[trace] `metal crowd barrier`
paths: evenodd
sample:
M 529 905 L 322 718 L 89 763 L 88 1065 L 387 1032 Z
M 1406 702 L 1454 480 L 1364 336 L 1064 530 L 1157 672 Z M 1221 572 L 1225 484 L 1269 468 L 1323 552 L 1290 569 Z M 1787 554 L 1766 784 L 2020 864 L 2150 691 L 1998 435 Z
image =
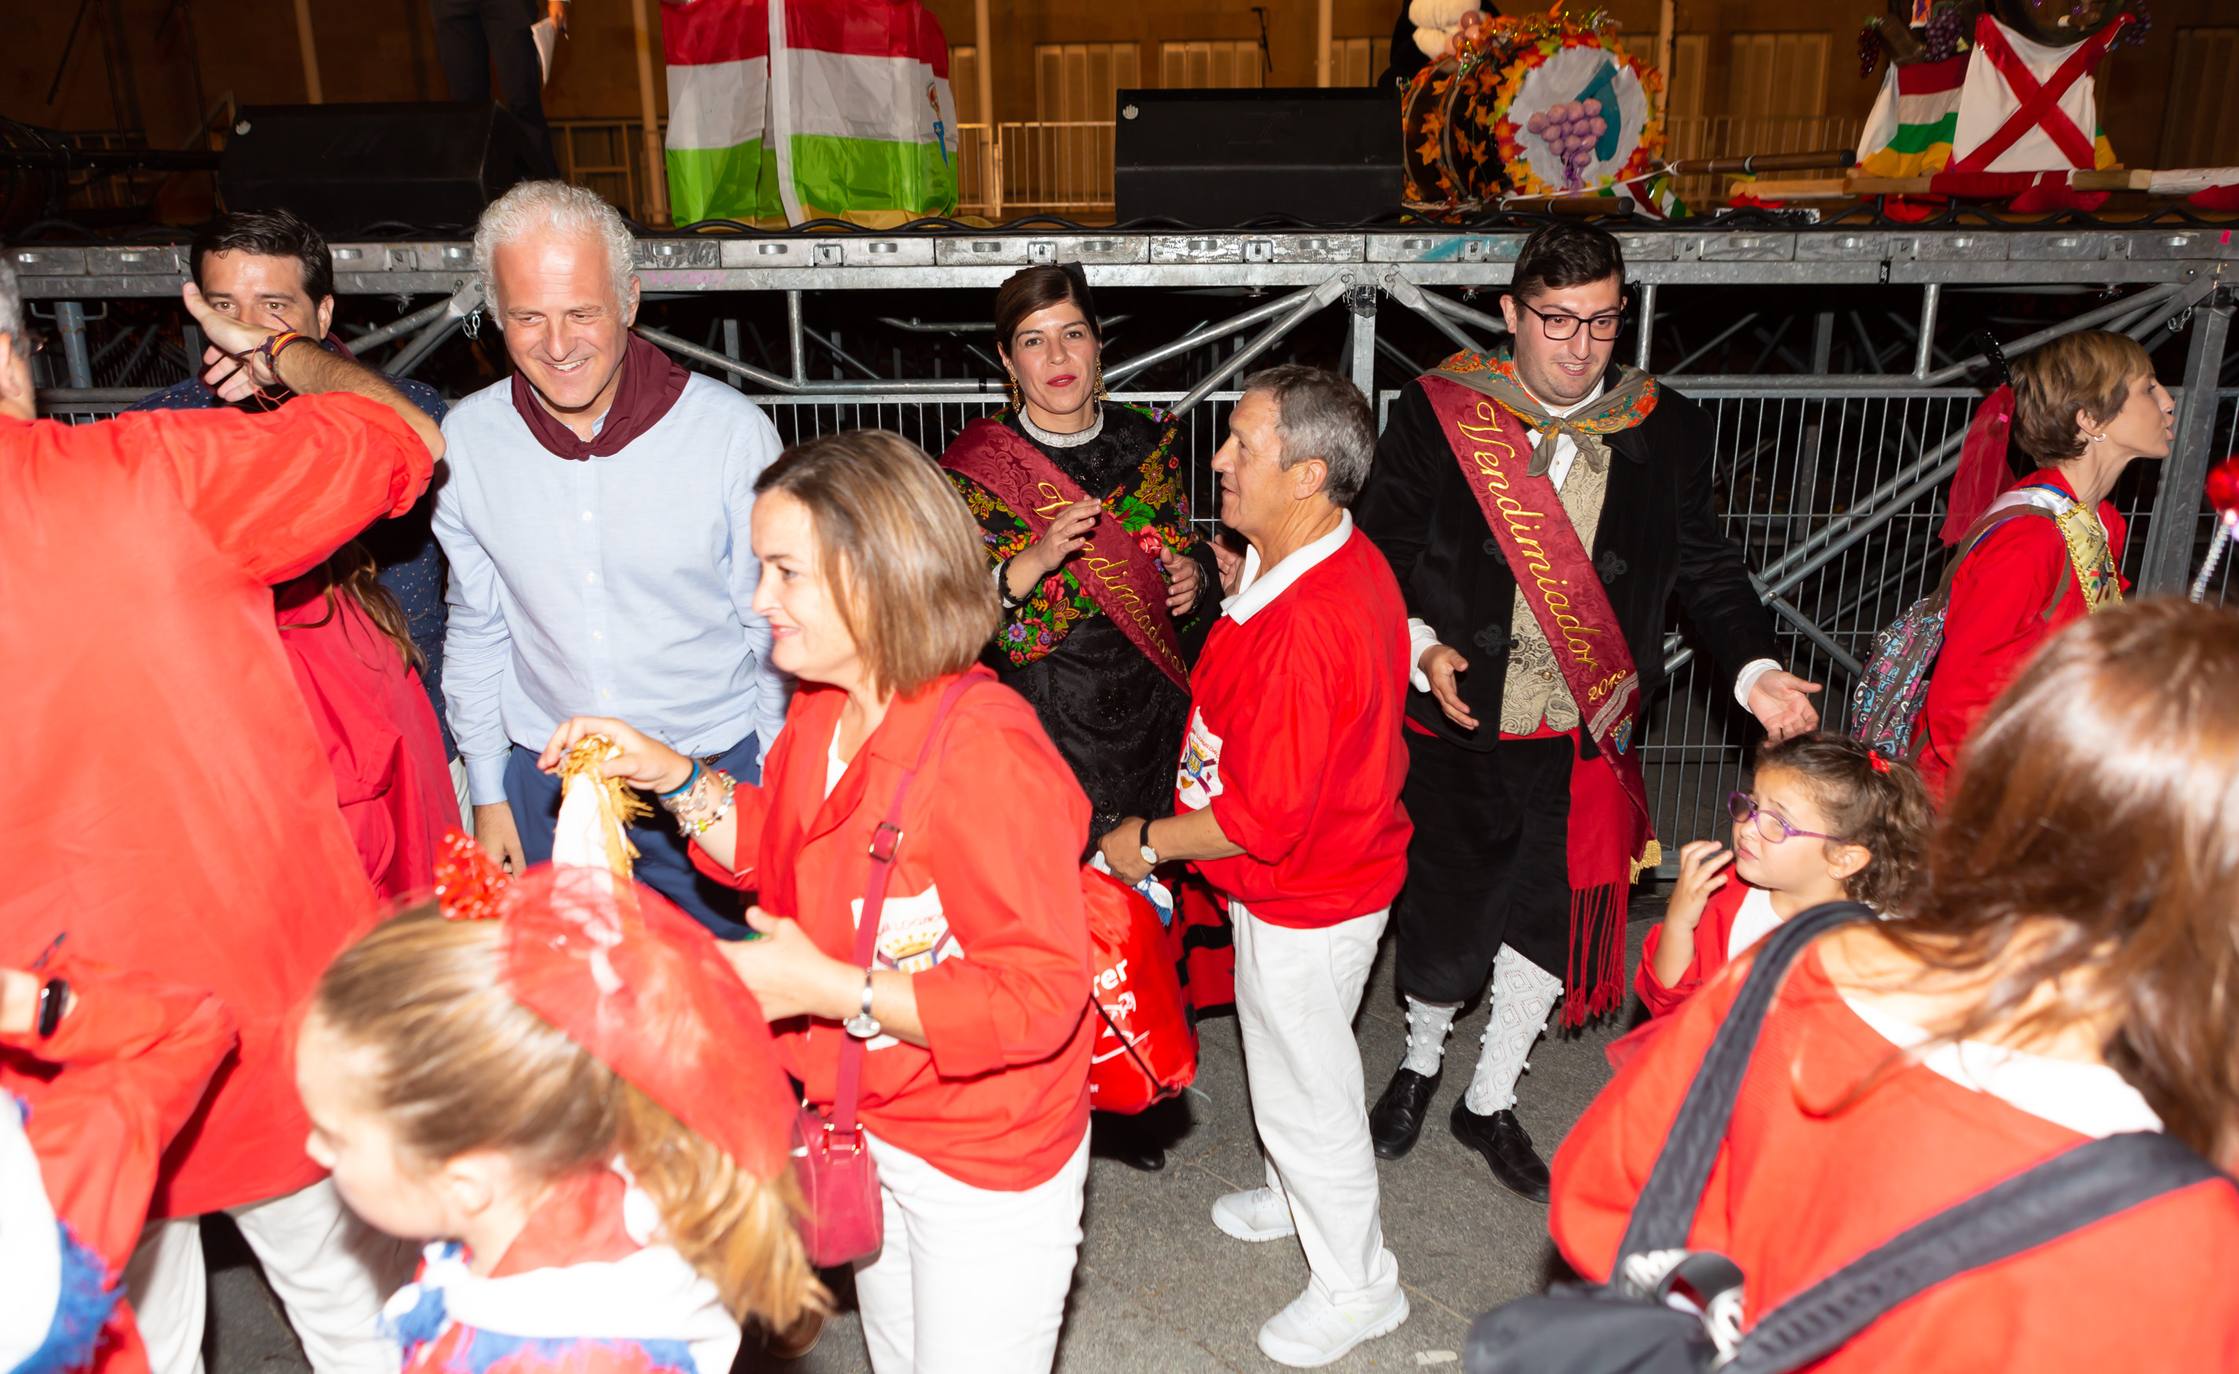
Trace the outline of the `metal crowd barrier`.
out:
M 1721 386 L 1694 388 L 1678 377 L 1670 382 L 1706 408 L 1715 421 L 1721 517 L 1763 586 L 1778 589 L 1774 625 L 1788 667 L 1826 686 L 1819 703 L 1827 728 L 1846 727 L 1849 691 L 1876 632 L 1934 585 L 1944 566 L 1942 484 L 1912 492 L 1913 478 L 1963 435 L 1980 396 L 1969 389 L 1757 393 Z M 1725 794 L 1745 785 L 1757 727 L 1734 703 L 1726 671 L 1696 658 L 1676 621 L 1668 639 L 1677 665 L 1667 692 L 1652 709 L 1641 752 L 1657 831 L 1673 853 L 1680 842 L 1723 834 Z M 839 398 L 753 394 L 788 443 L 853 428 L 883 427 L 937 453 L 968 421 L 1001 408 L 1001 397 L 946 398 L 904 395 Z M 1221 390 L 1182 417 L 1192 520 L 1209 533 L 1217 523 L 1209 464 L 1239 393 Z M 2115 495 L 2130 524 L 2124 570 L 2135 579 L 2148 548 L 2160 475 L 2158 464 L 2135 463 Z M 2239 389 L 2219 393 L 2215 426 L 2217 453 L 2239 451 Z M 48 413 L 73 423 L 105 418 L 122 407 L 113 402 Z M 1175 393 L 1122 392 L 1115 400 L 1170 407 Z M 2227 561 L 2208 595 L 2219 603 L 2232 591 L 2233 563 Z M 2203 512 L 2186 521 L 2204 541 L 2214 520 Z M 1855 537 L 1827 557 L 1830 530 Z M 1378 395 L 1380 420 L 1398 392 Z
M 2131 521 L 2124 566 L 2145 594 L 2183 591 L 2211 526 L 2199 494 L 2208 463 L 2239 446 L 2239 393 L 2227 388 L 2225 363 L 2239 244 L 2209 225 L 2006 229 L 1980 227 L 1823 229 L 1687 227 L 1622 232 L 1637 303 L 1627 360 L 1647 359 L 1662 286 L 1882 288 L 1911 338 L 1910 370 L 1879 375 L 1668 376 L 1714 415 L 1721 510 L 1771 609 L 1790 668 L 1825 684 L 1820 710 L 1831 729 L 1845 726 L 1849 690 L 1876 631 L 1932 586 L 1944 564 L 1940 504 L 1976 401 L 1980 361 L 1936 332 L 1944 290 L 2067 291 L 2086 309 L 2004 346 L 2009 357 L 2086 326 L 2188 341 L 2182 370 L 2164 379 L 2178 399 L 2177 442 L 2167 463 L 2136 463 L 2115 494 Z M 1348 319 L 1338 365 L 1367 392 L 1392 342 L 1377 335 L 1379 308 L 1407 308 L 1461 347 L 1496 343 L 1501 321 L 1469 295 L 1506 284 L 1523 234 L 1440 230 L 1176 233 L 1058 228 L 951 233 L 688 237 L 640 240 L 636 264 L 648 293 L 783 293 L 789 365 L 773 371 L 742 361 L 736 320 L 727 322 L 721 351 L 648 328 L 645 334 L 697 367 L 731 377 L 766 408 L 788 440 L 866 425 L 895 430 L 932 451 L 1003 400 L 991 377 L 883 378 L 851 358 L 859 377 L 813 377 L 810 343 L 837 350 L 804 324 L 803 299 L 818 293 L 990 290 L 1025 263 L 1082 260 L 1097 288 L 1257 288 L 1232 314 L 1108 362 L 1105 375 L 1122 396 L 1176 408 L 1186 426 L 1195 519 L 1212 521 L 1206 472 L 1241 375 L 1307 317 L 1336 308 Z M 38 246 L 7 250 L 38 313 L 53 317 L 66 388 L 41 393 L 49 414 L 79 420 L 111 413 L 138 393 L 95 386 L 118 353 L 141 357 L 150 340 L 95 339 L 87 302 L 174 295 L 185 263 L 177 245 Z M 1720 833 L 1723 795 L 1743 780 L 1756 727 L 1733 702 L 1724 674 L 1699 663 L 1677 625 L 1666 642 L 1672 689 L 1653 710 L 1642 749 L 1659 833 L 1676 842 Z M 382 365 L 403 376 L 439 347 L 479 308 L 468 245 L 455 242 L 335 244 L 340 292 L 396 298 L 396 320 L 352 342 L 362 353 L 379 339 L 406 340 Z M 1151 364 L 1195 358 L 1203 369 L 1186 392 L 1126 392 Z M 1720 343 L 1722 333 L 1670 370 L 1678 375 Z M 2229 591 L 2234 559 L 2212 591 Z

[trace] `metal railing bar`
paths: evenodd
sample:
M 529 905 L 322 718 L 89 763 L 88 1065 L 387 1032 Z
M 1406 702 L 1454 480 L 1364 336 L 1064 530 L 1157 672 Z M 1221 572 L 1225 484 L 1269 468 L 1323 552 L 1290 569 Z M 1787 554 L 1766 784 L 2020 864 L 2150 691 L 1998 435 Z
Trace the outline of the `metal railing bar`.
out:
M 1714 335 L 1712 339 L 1685 355 L 1675 366 L 1667 371 L 1672 375 L 1684 374 L 1689 366 L 1756 321 L 1757 312 L 1748 312 Z
M 387 324 L 366 330 L 347 340 L 349 347 L 355 352 L 377 347 L 423 327 L 445 311 L 451 304 L 454 297 L 447 297 L 430 305 L 414 311 Z
M 1149 367 L 1225 338 L 1268 319 L 1279 316 L 1316 292 L 1320 288 L 1304 288 L 1246 310 L 1215 323 L 1203 325 L 1179 338 L 1106 368 L 1105 375 L 1107 386 L 1117 385 Z
M 795 381 L 699 346 L 655 328 L 639 324 L 636 333 L 667 350 L 717 369 L 728 371 L 780 395 L 851 397 L 902 395 L 913 396 L 1002 394 L 1001 385 L 987 378 L 966 378 L 950 380 L 884 380 L 877 383 Z
M 444 314 L 426 325 L 394 355 L 382 365 L 382 372 L 393 378 L 407 378 L 463 323 L 462 315 Z
M 1346 273 L 1332 276 L 1306 294 L 1309 298 L 1298 302 L 1294 308 L 1241 348 L 1182 397 L 1171 410 L 1177 416 L 1185 414 L 1221 384 L 1261 355 L 1306 318 L 1329 305 L 1352 284 L 1352 274 Z

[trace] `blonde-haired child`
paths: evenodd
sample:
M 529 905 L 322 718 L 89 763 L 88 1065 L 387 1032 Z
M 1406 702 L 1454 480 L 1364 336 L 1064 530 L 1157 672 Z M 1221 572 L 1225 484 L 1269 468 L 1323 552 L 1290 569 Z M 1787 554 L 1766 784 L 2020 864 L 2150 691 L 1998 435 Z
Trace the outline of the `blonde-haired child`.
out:
M 426 906 L 396 917 L 341 954 L 323 977 L 299 1038 L 297 1079 L 314 1128 L 308 1148 L 358 1215 L 386 1233 L 429 1241 L 418 1280 L 392 1299 L 385 1314 L 409 1374 L 482 1371 L 506 1357 L 508 1374 L 565 1369 L 570 1374 L 727 1374 L 746 1318 L 783 1331 L 825 1304 L 794 1225 L 798 1200 L 787 1158 L 795 1112 L 759 1008 L 716 953 L 709 934 L 648 890 L 594 868 L 540 868 L 494 892 L 455 880 L 446 884 L 445 913 Z

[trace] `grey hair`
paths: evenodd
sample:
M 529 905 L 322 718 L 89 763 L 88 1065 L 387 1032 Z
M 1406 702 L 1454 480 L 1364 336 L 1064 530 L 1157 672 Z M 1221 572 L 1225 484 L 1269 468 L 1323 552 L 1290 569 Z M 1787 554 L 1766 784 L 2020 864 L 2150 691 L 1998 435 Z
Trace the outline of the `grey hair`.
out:
M 19 341 L 24 338 L 25 331 L 19 282 L 13 268 L 4 261 L 0 261 L 0 331 Z
M 492 267 L 496 249 L 542 227 L 589 234 L 605 243 L 618 306 L 627 311 L 634 272 L 634 237 L 618 212 L 592 190 L 550 180 L 518 183 L 488 206 L 478 220 L 473 241 L 474 264 L 482 291 L 502 329 L 505 314 L 495 289 Z
M 1347 379 L 1330 370 L 1299 364 L 1282 364 L 1250 374 L 1243 383 L 1244 393 L 1267 392 L 1277 407 L 1276 431 L 1282 445 L 1281 467 L 1288 470 L 1295 462 L 1314 457 L 1323 461 L 1327 471 L 1322 491 L 1335 506 L 1348 506 L 1367 482 L 1377 438 L 1366 398 Z

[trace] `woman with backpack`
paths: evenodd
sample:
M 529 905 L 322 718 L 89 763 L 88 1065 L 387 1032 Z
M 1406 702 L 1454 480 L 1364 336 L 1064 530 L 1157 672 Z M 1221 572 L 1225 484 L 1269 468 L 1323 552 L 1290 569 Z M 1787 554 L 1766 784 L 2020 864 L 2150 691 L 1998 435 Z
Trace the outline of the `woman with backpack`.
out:
M 2014 363 L 2010 396 L 1994 392 L 1971 432 L 1949 506 L 1944 536 L 1957 544 L 1941 650 L 1934 665 L 1913 742 L 1913 754 L 1932 793 L 1938 796 L 1979 716 L 2047 638 L 2064 624 L 2121 602 L 2124 521 L 2107 496 L 2133 459 L 2166 457 L 2172 444 L 2174 408 L 2143 347 L 2127 335 L 2095 330 L 2062 336 Z M 2010 487 L 2005 458 L 2009 409 L 2011 440 L 2039 466 Z
M 876 1374 L 1040 1374 L 1052 1365 L 1079 1242 L 1088 1157 L 1091 945 L 1079 864 L 1090 804 L 1027 701 L 975 664 L 1001 614 L 977 527 L 927 455 L 891 433 L 861 431 L 815 439 L 786 452 L 758 478 L 751 533 L 762 576 L 753 605 L 772 625 L 774 664 L 800 684 L 758 786 L 736 781 L 617 721 L 578 717 L 561 725 L 541 762 L 551 769 L 582 736 L 601 733 L 621 747 L 604 771 L 656 796 L 689 837 L 701 870 L 756 895 L 746 917 L 758 937 L 722 949 L 772 1022 L 781 1059 L 832 1138 L 863 1126 L 884 1233 L 856 1263 L 855 1286 Z M 820 1227 L 833 1203 L 861 1200 L 840 1187 L 810 1199 Z
M 2126 1132 L 2164 1133 L 2224 1170 L 2239 1164 L 2239 1059 L 2231 1051 L 2231 1002 L 2239 975 L 2239 617 L 2178 602 L 2150 602 L 2095 617 L 2056 636 L 1982 721 L 1930 846 L 1925 886 L 1908 920 L 1844 924 L 1808 943 L 1771 1001 L 1684 1244 L 1731 1258 L 1744 1276 L 1739 1327 L 1744 1337 L 1781 1304 L 1905 1230 L 2080 1144 Z M 1895 1307 L 1884 1289 L 1870 1323 L 1814 1371 L 2239 1369 L 2239 1192 L 2225 1176 L 2202 1176 L 1996 1263 L 1959 1272 Z M 1603 1281 L 1707 1048 L 1737 1003 L 1752 953 L 1656 1024 L 1568 1137 L 1554 1162 L 1551 1233 L 1580 1274 Z

